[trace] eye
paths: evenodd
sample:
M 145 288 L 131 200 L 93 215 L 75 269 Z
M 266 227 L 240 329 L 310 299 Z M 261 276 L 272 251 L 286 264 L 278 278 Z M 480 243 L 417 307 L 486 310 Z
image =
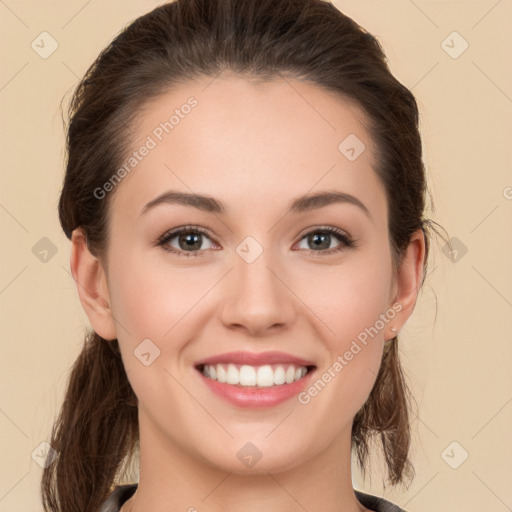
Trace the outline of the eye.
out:
M 157 241 L 155 245 L 162 246 L 164 250 L 176 254 L 177 256 L 192 257 L 203 256 L 206 249 L 211 249 L 214 247 L 203 247 L 204 239 L 213 240 L 205 230 L 196 226 L 185 226 L 165 232 Z M 306 240 L 306 245 L 310 244 L 314 249 L 305 248 L 313 253 L 321 253 L 318 255 L 325 255 L 342 251 L 355 246 L 355 241 L 347 234 L 338 228 L 330 227 L 321 227 L 307 232 L 300 240 Z M 330 247 L 333 237 L 340 242 L 338 246 L 333 248 Z M 176 239 L 174 245 L 170 243 Z
M 355 246 L 355 241 L 349 235 L 337 228 L 331 227 L 322 227 L 308 232 L 301 240 L 305 240 L 306 244 L 311 244 L 315 249 L 305 248 L 315 252 L 319 252 L 324 255 L 342 251 L 354 246 Z M 341 242 L 336 248 L 329 248 L 333 237 Z M 328 249 L 329 250 L 318 250 L 316 249 Z
M 197 252 L 213 247 L 204 247 L 202 242 L 204 241 L 205 237 L 211 240 L 206 231 L 198 227 L 192 226 L 186 226 L 184 227 L 175 229 L 167 232 L 162 235 L 157 242 L 157 245 L 162 246 L 165 250 L 177 254 L 178 256 L 193 257 L 202 256 L 204 252 Z M 169 243 L 175 239 L 176 239 L 177 247 Z

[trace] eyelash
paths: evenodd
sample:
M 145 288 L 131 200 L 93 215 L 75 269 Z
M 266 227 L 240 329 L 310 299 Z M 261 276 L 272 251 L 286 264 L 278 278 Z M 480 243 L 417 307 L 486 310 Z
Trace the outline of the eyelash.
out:
M 215 243 L 218 243 L 214 238 L 209 235 L 207 231 L 197 226 L 190 225 L 165 232 L 155 243 L 156 246 L 160 246 L 166 251 L 174 254 L 180 257 L 203 257 L 206 250 L 198 251 L 189 251 L 177 250 L 167 245 L 170 240 L 184 233 L 199 233 L 208 237 Z M 338 247 L 332 249 L 320 251 L 308 250 L 315 256 L 323 256 L 344 251 L 350 248 L 357 246 L 356 241 L 344 232 L 337 228 L 331 227 L 319 227 L 302 234 L 300 241 L 309 235 L 316 233 L 324 233 L 335 235 L 342 244 Z

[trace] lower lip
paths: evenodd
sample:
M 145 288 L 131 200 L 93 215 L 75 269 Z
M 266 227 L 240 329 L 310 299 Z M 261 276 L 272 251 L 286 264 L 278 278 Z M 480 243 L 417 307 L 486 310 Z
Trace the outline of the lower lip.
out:
M 268 408 L 279 404 L 299 394 L 308 384 L 315 369 L 311 370 L 302 378 L 289 384 L 276 385 L 267 387 L 244 387 L 225 383 L 221 383 L 216 380 L 208 378 L 198 371 L 205 384 L 216 394 L 230 403 L 237 406 L 245 408 Z

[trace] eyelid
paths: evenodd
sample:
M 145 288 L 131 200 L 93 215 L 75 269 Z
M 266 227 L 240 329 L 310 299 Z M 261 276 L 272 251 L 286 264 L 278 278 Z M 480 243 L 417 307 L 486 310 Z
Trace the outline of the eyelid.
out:
M 313 225 L 301 231 L 297 236 L 299 241 L 307 235 L 317 232 L 327 232 L 332 234 L 336 234 L 340 236 L 343 236 L 352 241 L 352 238 L 349 233 L 342 229 L 334 226 L 326 225 Z
M 346 231 L 338 227 L 325 225 L 323 226 L 311 226 L 302 231 L 298 236 L 298 242 L 302 241 L 307 235 L 314 233 L 327 233 L 339 239 L 342 246 L 320 251 L 308 250 L 309 254 L 316 256 L 329 255 L 334 253 L 338 253 L 350 248 L 354 248 L 358 246 L 357 241 Z
M 218 244 L 218 241 L 211 235 L 209 231 L 204 228 L 198 226 L 192 225 L 186 225 L 174 228 L 173 228 L 166 231 L 157 239 L 154 245 L 159 245 L 165 242 L 169 237 L 173 238 L 183 232 L 191 231 L 192 232 L 198 232 L 205 235 L 213 241 Z

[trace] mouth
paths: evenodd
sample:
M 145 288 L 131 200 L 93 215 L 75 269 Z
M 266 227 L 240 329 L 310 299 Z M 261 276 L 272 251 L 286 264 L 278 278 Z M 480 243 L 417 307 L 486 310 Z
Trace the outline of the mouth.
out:
M 199 364 L 194 367 L 207 379 L 221 383 L 229 384 L 241 388 L 266 388 L 283 386 L 300 381 L 315 370 L 316 365 L 302 365 L 290 363 L 255 365 L 228 363 L 219 363 L 215 364 Z
M 235 351 L 214 356 L 195 362 L 194 366 L 201 380 L 212 393 L 236 407 L 258 409 L 272 407 L 292 399 L 311 383 L 316 367 L 312 361 L 294 355 L 276 351 L 270 351 L 259 353 L 244 351 Z

